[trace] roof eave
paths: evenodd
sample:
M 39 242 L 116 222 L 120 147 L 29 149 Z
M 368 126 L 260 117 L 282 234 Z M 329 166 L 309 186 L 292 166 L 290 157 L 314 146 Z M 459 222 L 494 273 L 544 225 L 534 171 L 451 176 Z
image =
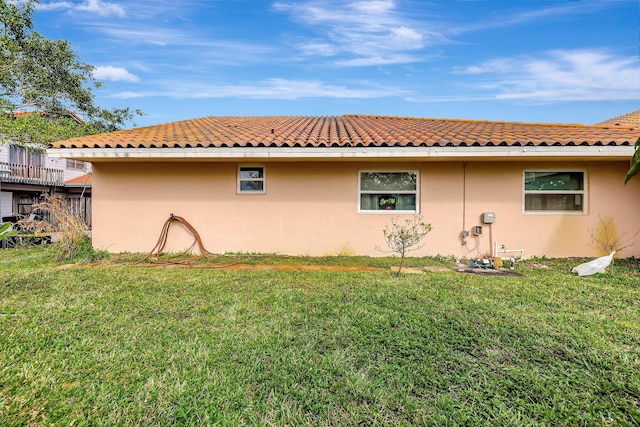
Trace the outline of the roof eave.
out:
M 490 147 L 329 147 L 313 148 L 309 147 L 299 148 L 243 147 L 219 148 L 51 148 L 47 150 L 47 156 L 55 158 L 68 158 L 92 162 L 135 161 L 228 161 L 254 159 L 259 160 L 359 160 L 393 159 L 402 160 L 431 159 L 435 160 L 462 159 L 485 160 L 501 159 L 564 158 L 589 158 L 595 160 L 612 160 L 629 159 L 634 153 L 633 146 L 520 146 L 492 146 Z

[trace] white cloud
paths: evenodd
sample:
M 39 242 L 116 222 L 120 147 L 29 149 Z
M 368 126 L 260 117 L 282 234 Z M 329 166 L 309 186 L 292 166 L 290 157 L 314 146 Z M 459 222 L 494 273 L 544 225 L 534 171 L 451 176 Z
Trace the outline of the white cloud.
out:
M 340 65 L 374 65 L 402 63 L 399 59 L 403 58 L 415 63 L 416 57 L 402 54 L 403 52 L 421 49 L 434 38 L 441 38 L 439 34 L 422 29 L 408 17 L 403 15 L 397 10 L 396 3 L 390 0 L 365 0 L 332 2 L 322 1 L 304 1 L 289 3 L 275 3 L 274 8 L 279 11 L 289 13 L 292 19 L 311 26 L 324 37 L 321 41 L 316 40 L 298 43 L 297 47 L 305 53 L 312 52 L 308 46 L 323 46 L 323 56 L 349 57 L 349 59 L 337 59 Z
M 205 83 L 191 83 L 182 81 L 174 82 L 166 82 L 161 85 L 169 89 L 165 91 L 137 92 L 126 91 L 112 95 L 112 97 L 125 99 L 155 96 L 191 99 L 235 98 L 258 99 L 294 100 L 310 98 L 367 99 L 401 95 L 406 93 L 395 88 L 385 87 L 370 87 L 354 88 L 342 85 L 327 84 L 317 80 L 293 80 L 277 78 L 257 82 L 234 85 L 216 85 Z
M 41 3 L 37 3 L 35 7 L 39 10 L 47 10 L 72 9 L 74 6 L 74 4 L 70 2 L 64 1 L 55 1 L 53 2 Z
M 102 22 L 92 22 L 86 24 L 93 31 L 98 32 L 113 39 L 122 40 L 127 42 L 136 43 L 151 44 L 159 46 L 164 46 L 169 44 L 169 40 L 175 39 L 182 36 L 177 30 L 167 29 L 160 27 L 150 28 L 142 26 L 137 26 L 133 28 L 129 25 L 120 25 L 112 23 Z
M 463 33 L 483 31 L 485 30 L 517 26 L 524 24 L 538 21 L 545 22 L 556 19 L 560 19 L 570 15 L 578 15 L 595 13 L 607 6 L 607 2 L 597 1 L 589 2 L 556 2 L 542 6 L 543 3 L 538 3 L 539 7 L 528 8 L 524 11 L 502 13 L 486 16 L 468 23 L 457 23 L 453 22 L 445 23 L 444 31 L 449 35 L 458 35 Z
M 410 49 L 421 47 L 422 41 L 424 38 L 424 36 L 415 30 L 408 28 L 404 26 L 400 26 L 402 27 L 391 29 L 391 39 L 395 41 L 398 45 L 406 45 Z
M 154 94 L 152 93 L 142 92 L 126 91 L 122 91 L 110 96 L 112 98 L 125 99 L 129 99 L 140 98 L 150 96 L 154 96 Z
M 86 12 L 95 13 L 101 16 L 117 15 L 123 18 L 126 14 L 124 7 L 115 3 L 105 2 L 101 0 L 87 0 L 79 4 L 66 1 L 56 1 L 44 3 L 41 3 L 37 6 L 39 10 L 65 10 Z
M 92 22 L 82 23 L 87 27 L 89 27 L 90 31 L 98 32 L 113 39 L 120 40 L 130 43 L 135 43 L 152 44 L 158 46 L 164 46 L 172 44 L 180 44 L 186 37 L 183 33 L 178 30 L 161 26 L 157 24 L 153 26 L 142 24 L 131 26 L 130 24 L 107 22 Z
M 315 56 L 332 56 L 336 54 L 334 47 L 330 43 L 316 42 L 318 43 L 310 42 L 306 42 L 298 45 L 297 47 L 302 51 L 304 55 Z
M 339 60 L 335 61 L 335 65 L 352 67 L 371 66 L 391 65 L 398 64 L 405 64 L 419 62 L 424 60 L 424 58 L 410 55 L 396 54 L 397 55 L 381 56 L 376 56 L 360 57 L 351 59 Z
M 36 9 L 41 10 L 54 10 L 65 9 L 63 10 L 71 9 L 76 6 L 72 3 L 67 1 L 53 1 L 55 2 L 43 3 L 36 3 Z
M 78 6 L 77 10 L 90 12 L 97 13 L 102 16 L 117 15 L 122 17 L 126 15 L 124 8 L 121 6 L 113 3 L 103 2 L 100 0 L 87 0 L 86 2 Z
M 366 13 L 385 14 L 391 12 L 395 7 L 395 2 L 390 0 L 375 0 L 371 1 L 361 1 L 355 2 L 351 4 L 351 8 L 361 13 Z
M 153 49 L 148 48 L 136 58 L 129 57 L 128 60 L 135 60 L 142 56 L 153 62 L 164 59 L 170 54 L 177 58 L 184 57 L 184 61 L 170 61 L 173 66 L 182 66 L 186 63 L 191 64 L 200 64 L 204 67 L 208 67 L 212 64 L 235 65 L 251 64 L 264 62 L 273 63 L 280 59 L 275 53 L 277 48 L 263 41 L 249 42 L 230 40 L 209 39 L 204 37 L 194 37 L 189 32 L 174 28 L 165 27 L 158 24 L 151 25 L 141 24 L 134 26 L 116 23 L 99 22 L 87 24 L 91 30 L 120 43 L 125 43 L 126 47 L 121 51 L 123 55 L 136 51 L 140 45 L 152 45 Z M 154 54 L 158 48 L 164 49 Z
M 472 65 L 465 67 L 454 67 L 453 72 L 455 74 L 480 74 L 499 73 L 508 72 L 513 70 L 513 60 L 496 59 L 494 60 L 487 61 L 479 65 Z
M 597 50 L 557 50 L 542 55 L 494 60 L 460 69 L 456 69 L 453 73 L 475 75 L 483 79 L 471 87 L 493 94 L 493 99 L 515 99 L 537 101 L 545 101 L 632 100 L 637 99 L 640 92 L 640 61 L 635 57 L 622 57 Z
M 140 78 L 121 67 L 107 66 L 99 66 L 94 69 L 93 76 L 98 80 L 121 81 L 132 82 L 138 82 Z
M 431 19 L 409 15 L 404 3 L 388 0 L 284 0 L 276 2 L 273 6 L 275 10 L 288 14 L 292 20 L 303 23 L 309 28 L 321 35 L 322 39 L 309 40 L 298 43 L 296 47 L 306 55 L 335 56 L 337 65 L 346 66 L 364 66 L 408 63 L 423 61 L 430 56 L 425 53 L 418 56 L 405 54 L 432 46 L 451 43 L 451 38 L 466 33 L 505 27 L 511 27 L 531 22 L 562 18 L 568 15 L 576 15 L 593 13 L 604 7 L 606 2 L 594 2 L 575 4 L 555 4 L 522 11 L 517 8 L 508 8 L 509 12 L 498 14 L 490 14 L 466 23 L 455 22 L 455 20 Z M 310 49 L 314 46 L 323 46 L 322 51 Z

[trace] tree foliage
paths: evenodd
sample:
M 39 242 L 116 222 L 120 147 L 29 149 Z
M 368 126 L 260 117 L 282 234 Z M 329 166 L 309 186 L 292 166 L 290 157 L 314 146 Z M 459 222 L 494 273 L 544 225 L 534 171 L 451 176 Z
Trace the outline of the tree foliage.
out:
M 0 224 L 0 242 L 10 237 L 17 235 L 17 231 L 16 233 L 13 229 L 12 231 L 12 224 L 9 222 L 7 222 L 3 224 Z
M 4 137 L 18 142 L 47 143 L 66 137 L 112 131 L 120 128 L 142 112 L 128 108 L 107 110 L 95 105 L 94 91 L 103 85 L 92 76 L 95 67 L 79 60 L 69 41 L 63 40 L 49 40 L 34 30 L 32 16 L 38 0 L 0 0 L 0 109 L 3 113 L 0 122 L 0 130 Z M 15 113 L 21 111 L 35 111 L 42 113 L 16 117 Z M 53 122 L 43 132 L 39 132 L 39 127 L 44 121 Z M 70 114 L 71 110 L 82 118 L 83 123 L 78 123 Z
M 625 184 L 633 177 L 640 172 L 640 139 L 639 137 L 635 144 L 635 151 L 633 156 L 630 162 L 630 168 L 626 175 L 625 180 Z

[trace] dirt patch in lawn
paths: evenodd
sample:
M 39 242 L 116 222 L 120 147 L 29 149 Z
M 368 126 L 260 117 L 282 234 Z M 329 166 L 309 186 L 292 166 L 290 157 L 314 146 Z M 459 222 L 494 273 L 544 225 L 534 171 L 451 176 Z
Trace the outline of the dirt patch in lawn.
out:
M 215 269 L 222 270 L 265 271 L 309 271 L 364 272 L 384 272 L 388 270 L 382 268 L 359 266 L 339 266 L 317 265 L 285 264 L 259 264 L 255 265 L 251 264 L 236 263 L 222 264 L 192 264 L 170 263 L 152 263 L 148 264 L 138 264 L 137 267 L 173 268 Z
M 133 265 L 137 267 L 170 268 L 213 269 L 223 270 L 246 271 L 303 271 L 358 272 L 388 272 L 397 273 L 398 267 L 385 268 L 364 266 L 316 265 L 292 264 L 266 264 L 222 263 L 204 264 L 177 262 L 153 262 L 151 263 L 138 263 Z M 508 269 L 489 269 L 458 266 L 451 268 L 443 266 L 426 266 L 422 267 L 402 267 L 402 274 L 422 274 L 430 272 L 446 272 L 453 271 L 461 273 L 498 276 L 521 276 L 523 275 Z M 106 266 L 120 266 L 123 264 L 115 264 L 99 262 L 88 264 L 83 263 L 71 264 L 67 264 L 56 267 L 56 269 L 85 268 L 87 267 Z
M 447 272 L 451 271 L 451 269 L 447 267 L 443 266 L 426 266 L 422 269 L 428 272 Z
M 443 266 L 426 266 L 422 267 L 403 267 L 401 271 L 402 274 L 423 274 L 429 272 L 450 272 L 451 270 L 450 268 Z M 394 266 L 389 269 L 393 273 L 397 273 L 399 266 Z
M 224 264 L 197 264 L 175 263 L 145 263 L 143 264 L 135 264 L 136 267 L 169 268 L 211 269 L 226 270 L 265 271 L 323 271 L 346 272 L 384 272 L 389 271 L 385 268 L 381 268 L 360 266 L 338 266 L 316 265 L 284 264 L 267 264 L 255 265 L 238 263 Z M 79 264 L 67 264 L 56 267 L 56 269 L 64 269 L 103 266 L 121 266 L 122 264 L 99 263 L 85 264 L 77 263 Z

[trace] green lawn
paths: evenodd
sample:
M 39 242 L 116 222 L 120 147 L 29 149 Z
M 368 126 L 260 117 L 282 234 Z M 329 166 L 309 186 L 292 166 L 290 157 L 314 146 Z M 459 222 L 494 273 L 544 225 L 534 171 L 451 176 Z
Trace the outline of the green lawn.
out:
M 489 277 L 449 271 L 396 275 L 385 272 L 230 271 L 214 269 L 160 268 L 133 265 L 136 255 L 111 257 L 104 265 L 59 269 L 52 247 L 0 251 L 0 425 L 379 425 L 640 425 L 640 276 L 633 260 L 617 260 L 615 274 L 578 278 L 568 271 L 580 261 L 530 260 L 515 267 L 522 277 Z M 224 262 L 391 266 L 397 259 L 255 257 L 219 259 Z M 411 266 L 452 264 L 445 259 L 409 259 Z

